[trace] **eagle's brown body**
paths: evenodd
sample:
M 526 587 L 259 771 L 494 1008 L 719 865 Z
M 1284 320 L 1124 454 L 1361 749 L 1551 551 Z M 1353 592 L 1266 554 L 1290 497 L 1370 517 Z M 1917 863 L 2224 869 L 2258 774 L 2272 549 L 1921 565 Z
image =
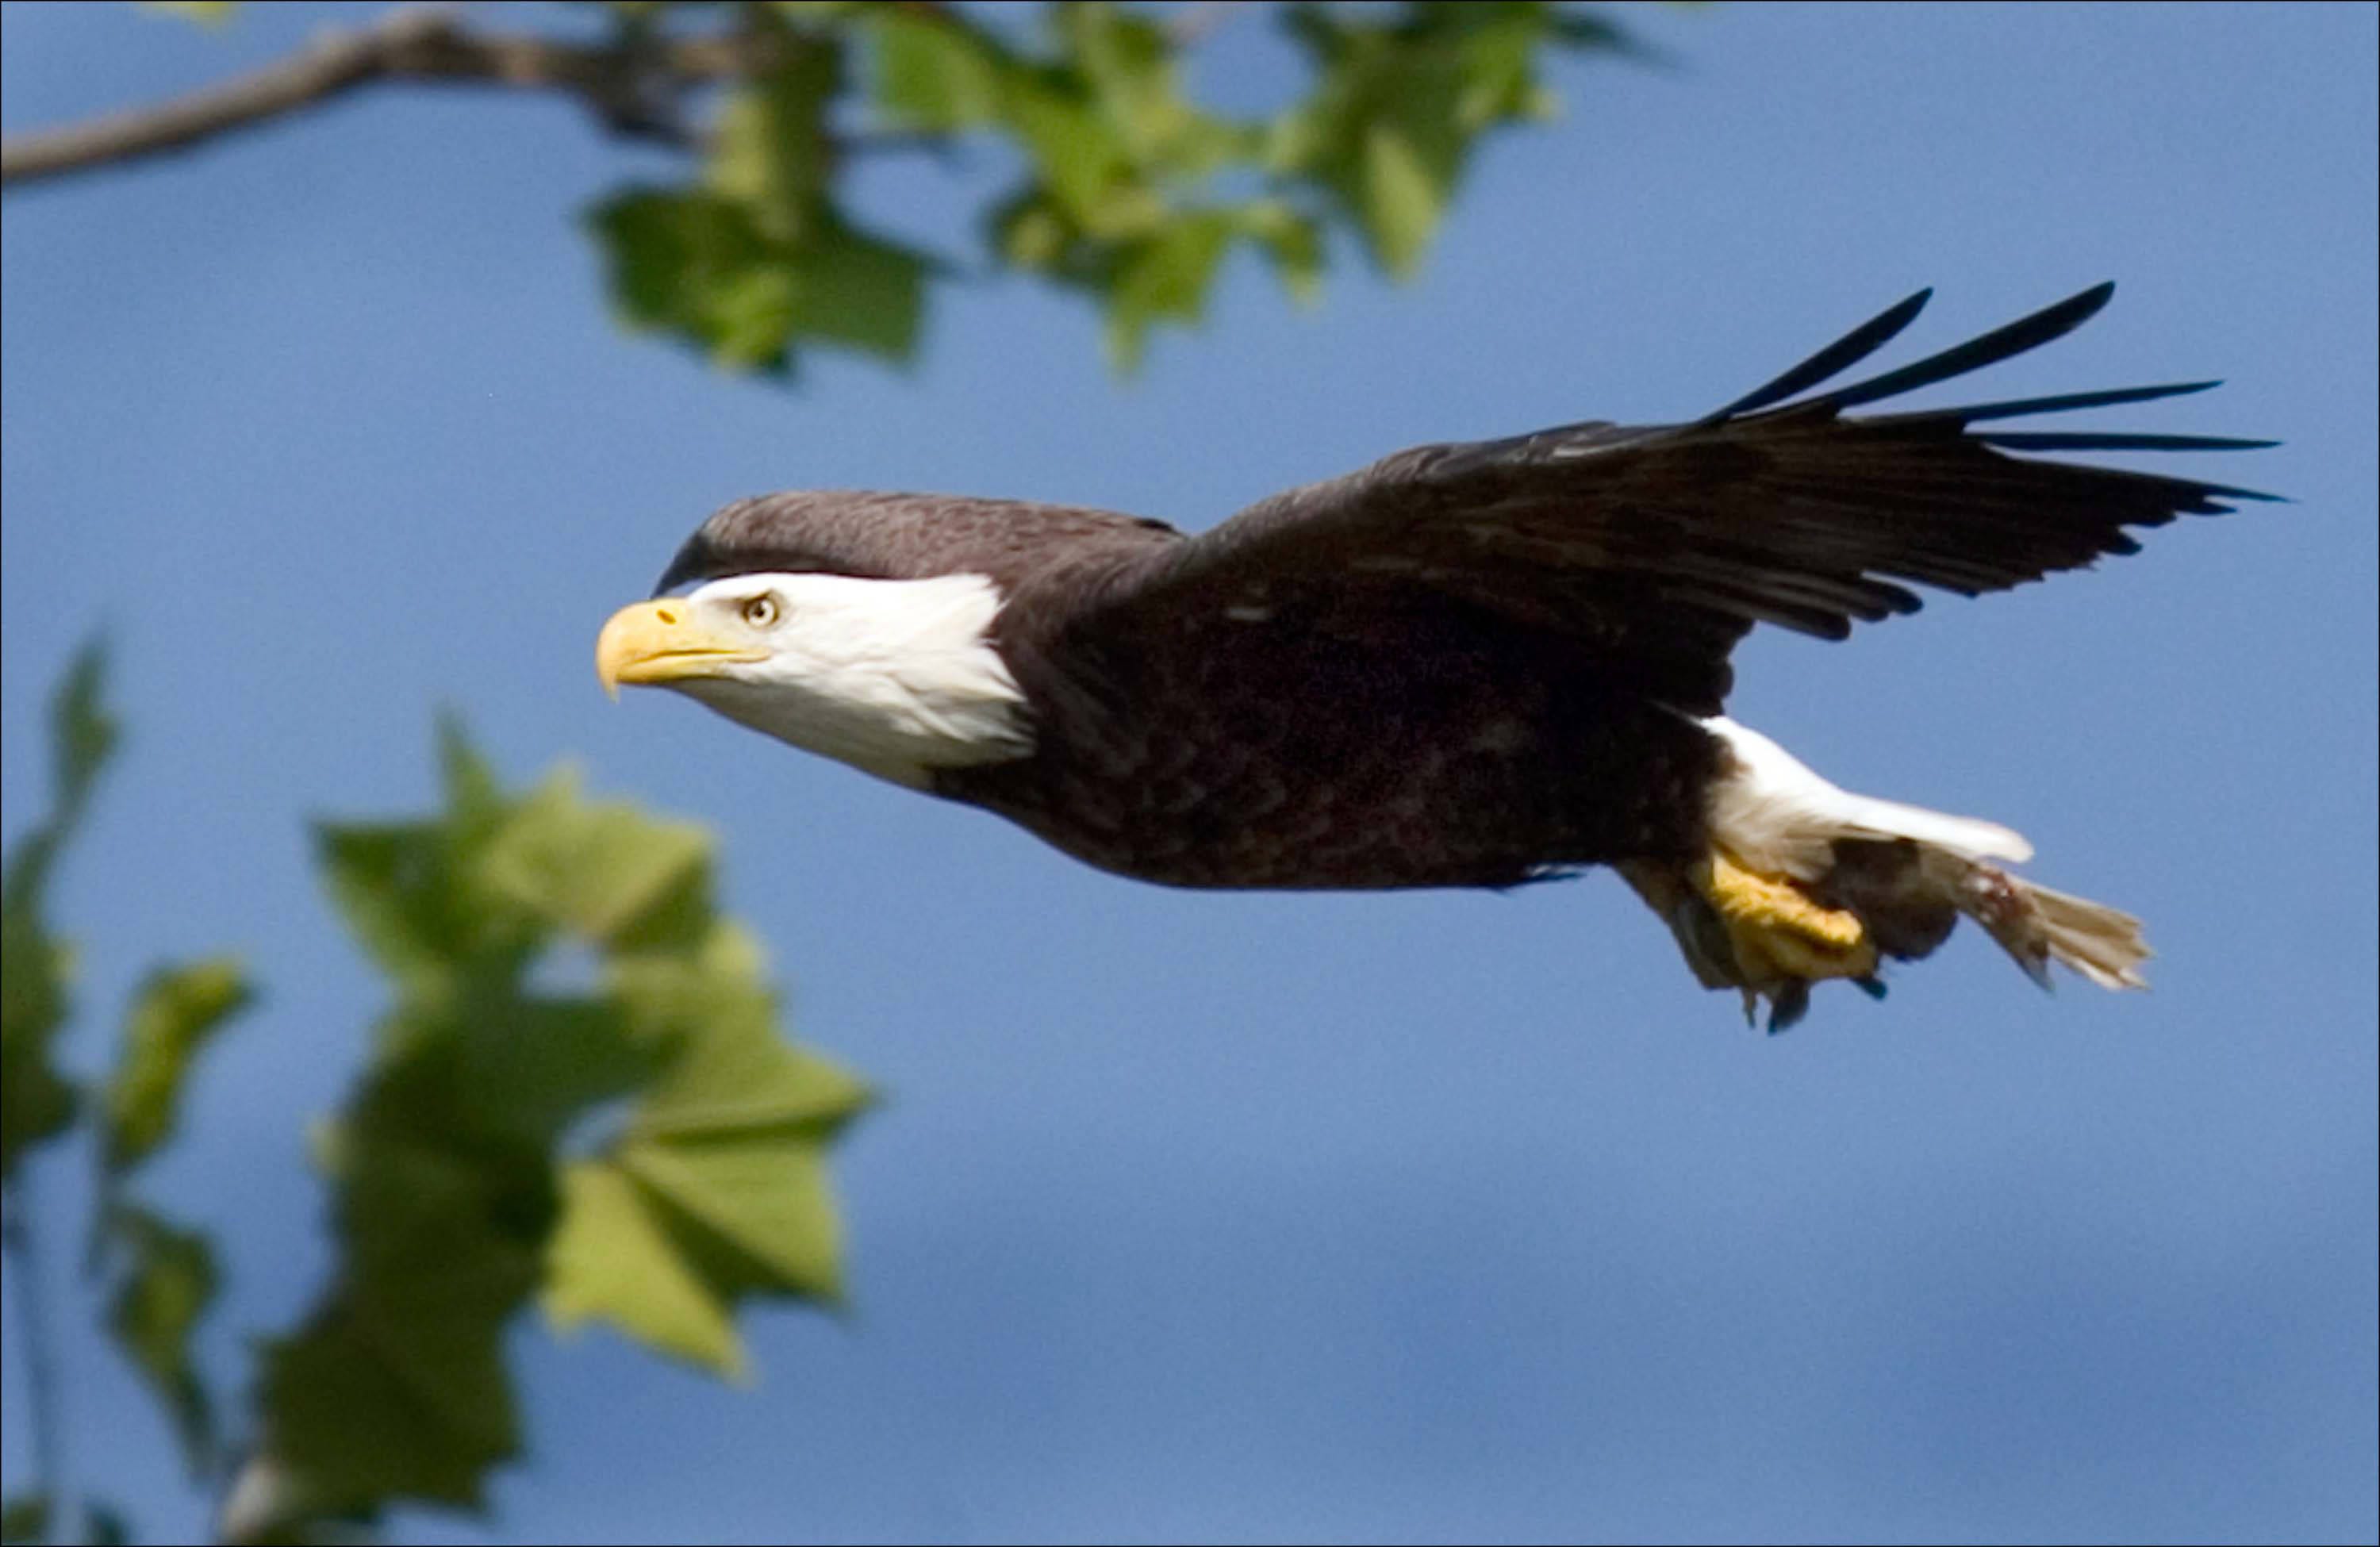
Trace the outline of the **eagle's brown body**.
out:
M 1567 870 L 1637 856 L 1675 858 L 1702 842 L 1701 798 L 1719 747 L 1686 716 L 1651 703 L 1576 643 L 1463 606 L 1415 605 L 1402 587 L 1387 582 L 1175 620 L 1154 638 L 1113 631 L 1087 649 L 1037 638 L 1030 612 L 1022 616 L 1009 661 L 1032 702 L 1069 701 L 1069 711 L 1041 722 L 1030 757 L 941 773 L 937 790 L 1006 815 L 1075 857 L 1120 874 L 1180 886 L 1257 888 L 1504 887 Z

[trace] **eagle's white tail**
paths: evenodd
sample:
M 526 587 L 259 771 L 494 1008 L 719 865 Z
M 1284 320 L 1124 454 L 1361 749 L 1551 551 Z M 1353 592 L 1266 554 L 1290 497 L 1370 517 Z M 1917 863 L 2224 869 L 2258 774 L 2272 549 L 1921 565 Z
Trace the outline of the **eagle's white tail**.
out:
M 1832 845 L 1841 839 L 1910 840 L 1972 860 L 1998 859 L 2019 862 L 2031 859 L 2034 848 L 2021 834 L 1994 823 L 1853 794 L 1825 780 L 1768 737 L 1720 716 L 1699 722 L 1726 744 L 1732 764 L 1711 790 L 1709 816 L 1714 834 L 1755 870 L 1814 882 L 1833 865 Z
M 2146 989 L 2147 985 L 2137 968 L 2152 955 L 2143 937 L 2141 920 L 2117 909 L 2004 875 L 2000 878 L 2015 888 L 2041 950 L 2105 989 Z M 2026 957 L 1997 930 L 1994 934 L 2022 962 Z M 2036 970 L 2037 981 L 2046 976 Z
M 2144 988 L 2138 968 L 2149 956 L 2138 920 L 2121 911 L 2033 884 L 1991 862 L 2030 859 L 2032 847 L 2021 835 L 1997 824 L 1852 794 L 1823 779 L 1770 739 L 1722 717 L 1699 722 L 1726 747 L 1721 774 L 1709 791 L 1707 813 L 1713 855 L 1710 864 L 1674 876 L 1645 865 L 1621 866 L 1622 871 L 1670 925 L 1696 974 L 1709 987 L 1733 987 L 1773 1002 L 1772 1026 L 1790 1025 L 1805 1006 L 1810 981 L 1846 976 L 1880 993 L 1873 976 L 1879 955 L 1915 960 L 1938 947 L 1961 914 L 1973 919 L 2044 988 L 2053 958 L 2106 988 Z

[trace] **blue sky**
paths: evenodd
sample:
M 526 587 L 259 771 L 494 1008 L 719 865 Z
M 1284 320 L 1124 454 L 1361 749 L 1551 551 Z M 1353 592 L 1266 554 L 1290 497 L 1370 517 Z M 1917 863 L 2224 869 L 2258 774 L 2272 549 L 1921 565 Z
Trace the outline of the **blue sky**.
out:
M 801 1032 L 889 1093 L 841 1152 L 855 1312 L 756 1317 L 757 1388 L 726 1391 L 601 1335 L 516 1338 L 534 1456 L 498 1484 L 495 1531 L 513 1539 L 2373 1539 L 2375 1525 L 2374 12 L 2373 6 L 1729 6 L 1630 13 L 1675 67 L 1566 66 L 1567 118 L 1489 151 L 1420 282 L 1390 289 L 1342 265 L 1318 310 L 1291 308 L 1253 263 L 1232 270 L 1203 334 L 1162 338 L 1135 383 L 1105 374 L 1091 315 L 1020 281 L 943 296 L 914 372 L 820 359 L 790 394 L 614 331 L 575 212 L 645 164 L 552 102 L 382 94 L 188 158 L 12 196 L 6 204 L 0 816 L 13 837 L 43 800 L 39 704 L 79 639 L 109 628 L 128 739 L 56 896 L 102 1026 L 151 959 L 237 948 L 269 998 L 206 1066 L 158 1198 L 214 1229 L 235 1278 L 205 1353 L 224 1380 L 316 1292 L 325 1260 L 302 1135 L 354 1073 L 381 992 L 322 905 L 302 819 L 422 810 L 435 710 L 453 705 L 514 779 L 575 758 L 595 786 L 710 822 L 727 853 L 727 896 L 768 938 Z M 2286 448 L 2189 464 L 2298 501 L 2153 533 L 2142 556 L 1977 603 L 1947 599 L 1839 647 L 1761 635 L 1742 650 L 1732 710 L 1850 787 L 2008 822 L 2037 844 L 2036 877 L 2143 913 L 2158 950 L 2153 994 L 2039 993 L 1971 931 L 1874 1005 L 1837 990 L 1792 1036 L 1765 1040 L 1690 981 L 1665 934 L 1610 876 L 1512 895 L 1193 895 L 1097 875 L 1000 823 L 795 754 L 661 694 L 606 704 L 589 670 L 593 632 L 717 503 L 794 485 L 941 488 L 1111 506 L 1204 527 L 1259 495 L 1416 442 L 1708 409 L 1922 284 L 1939 290 L 1906 352 L 1948 344 L 2107 277 L 2120 293 L 2083 332 L 1973 385 L 1985 397 L 2223 375 L 2221 392 L 2107 416 L 2109 425 L 2283 437 Z M 188 88 L 295 45 L 323 7 L 261 7 L 216 36 L 107 6 L 0 6 L 5 123 L 18 129 Z M 202 1529 L 146 1400 L 87 1342 L 68 1368 L 78 1458 L 161 1536 Z M 886 227 L 955 250 L 966 229 L 945 170 L 869 168 L 860 201 Z M 1218 96 L 1260 104 L 1287 79 L 1255 17 L 1218 30 L 1199 67 Z M 18 1361 L 1 1385 L 10 1486 L 25 1462 Z M 468 1540 L 477 1525 L 419 1516 L 406 1534 Z

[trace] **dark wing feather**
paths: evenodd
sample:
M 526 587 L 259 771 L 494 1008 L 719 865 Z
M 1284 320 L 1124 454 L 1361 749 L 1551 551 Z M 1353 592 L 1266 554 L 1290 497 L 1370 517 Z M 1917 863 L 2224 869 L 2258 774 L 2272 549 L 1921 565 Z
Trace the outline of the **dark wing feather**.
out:
M 1931 287 L 1922 289 L 1762 386 L 1707 416 L 1701 423 L 1713 423 L 1742 416 L 1787 399 L 1834 377 L 1866 358 L 1904 330 L 1932 298 Z
M 2101 311 L 2114 294 L 2113 282 L 2105 282 L 2075 296 L 1972 340 L 1883 375 L 1836 390 L 1812 401 L 1810 407 L 1822 406 L 1837 410 L 1908 392 L 1980 369 L 2030 350 L 2070 333 Z
M 1868 356 L 1905 327 L 1927 298 L 1922 291 L 1717 414 L 1688 424 L 1633 428 L 1590 421 L 1496 441 L 1412 448 L 1340 480 L 1284 492 L 1152 561 L 1137 584 L 1079 622 L 1130 628 L 1180 607 L 1263 607 L 1372 596 L 1382 608 L 1451 603 L 1478 608 L 1585 645 L 1678 707 L 1712 712 L 1728 687 L 1727 653 L 1752 624 L 1765 622 L 1825 638 L 1844 638 L 1853 624 L 1918 610 L 1914 583 L 1975 595 L 2137 550 L 2127 531 L 2274 495 L 2192 479 L 2013 457 L 2008 451 L 2247 449 L 2274 443 L 2193 435 L 1971 430 L 1978 422 L 2145 401 L 2207 389 L 2206 381 L 2072 394 L 1852 419 L 1843 410 L 1977 370 L 2062 336 L 2099 311 L 2113 289 L 2101 286 L 1926 359 L 1815 396 L 1798 396 Z

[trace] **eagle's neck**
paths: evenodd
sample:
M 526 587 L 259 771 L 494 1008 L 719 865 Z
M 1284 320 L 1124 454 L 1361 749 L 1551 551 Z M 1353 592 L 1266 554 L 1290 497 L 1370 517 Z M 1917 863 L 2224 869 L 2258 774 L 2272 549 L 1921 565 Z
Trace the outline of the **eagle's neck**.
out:
M 935 770 L 1022 758 L 1034 748 L 1026 701 L 990 635 L 1004 597 L 990 579 L 968 573 L 900 581 L 819 574 L 760 576 L 785 603 L 784 620 L 771 632 L 769 659 L 741 667 L 734 676 L 689 679 L 679 686 L 710 708 L 767 735 L 905 786 L 927 787 Z

